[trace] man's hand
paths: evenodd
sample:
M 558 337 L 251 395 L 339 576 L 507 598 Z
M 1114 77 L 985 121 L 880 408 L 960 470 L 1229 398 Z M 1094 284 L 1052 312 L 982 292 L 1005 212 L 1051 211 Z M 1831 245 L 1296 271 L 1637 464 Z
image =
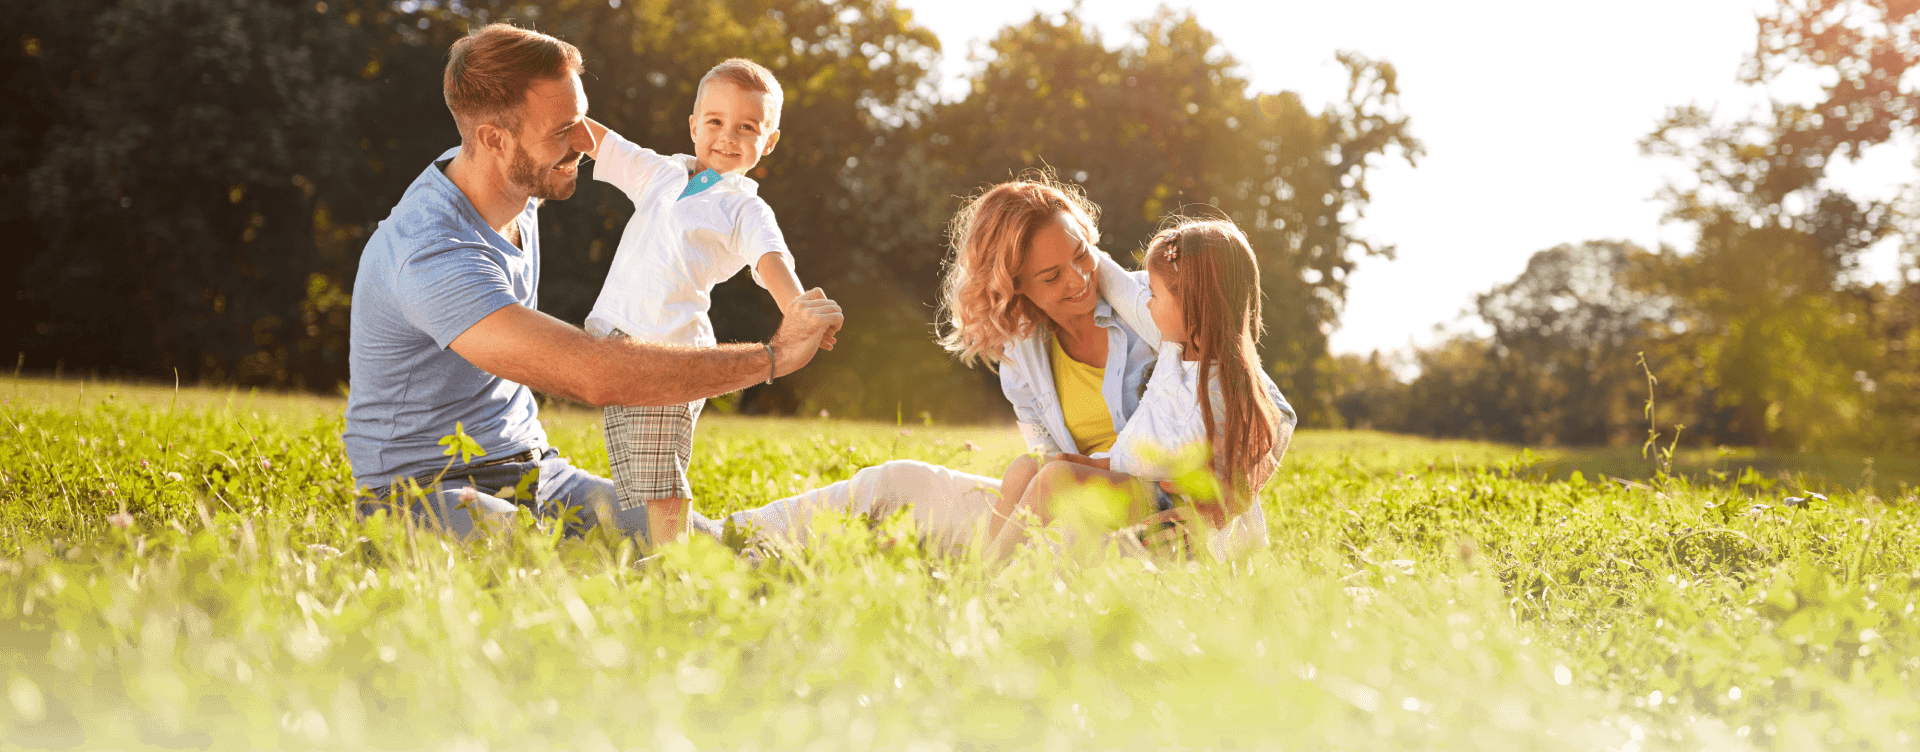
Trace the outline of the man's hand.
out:
M 780 326 L 770 343 L 774 350 L 774 375 L 785 376 L 798 370 L 810 361 L 817 349 L 831 349 L 833 336 L 845 321 L 841 308 L 835 301 L 827 298 L 821 289 L 815 288 L 797 297 L 787 306 Z

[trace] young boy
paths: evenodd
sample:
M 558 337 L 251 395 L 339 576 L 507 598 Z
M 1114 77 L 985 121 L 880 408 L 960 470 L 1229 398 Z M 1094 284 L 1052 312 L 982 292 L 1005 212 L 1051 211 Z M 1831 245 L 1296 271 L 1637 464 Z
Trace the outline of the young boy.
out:
M 689 124 L 695 153 L 665 156 L 641 147 L 589 120 L 599 145 L 593 177 L 619 187 L 634 203 L 635 211 L 622 236 L 605 286 L 585 324 L 593 334 L 704 346 L 716 344 L 708 314 L 712 288 L 746 266 L 784 312 L 802 291 L 789 251 L 770 207 L 756 195 L 757 184 L 744 176 L 778 143 L 782 88 L 767 69 L 746 59 L 731 59 L 711 69 L 701 80 Z M 694 426 L 705 400 L 657 407 L 606 407 L 605 434 L 613 478 L 621 510 L 645 504 L 652 543 L 678 540 L 688 529 L 691 489 L 687 478 Z M 831 335 L 821 345 L 831 348 Z

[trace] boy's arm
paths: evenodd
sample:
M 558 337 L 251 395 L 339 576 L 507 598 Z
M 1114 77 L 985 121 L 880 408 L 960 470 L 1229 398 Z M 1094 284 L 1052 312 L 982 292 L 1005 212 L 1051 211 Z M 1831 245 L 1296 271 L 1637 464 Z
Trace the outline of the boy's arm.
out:
M 590 131 L 595 148 L 594 153 L 590 154 L 594 159 L 599 159 L 599 150 L 605 143 L 607 135 L 612 131 L 592 118 L 586 118 L 584 122 Z
M 593 179 L 611 184 L 636 201 L 646 186 L 656 175 L 670 168 L 671 160 L 630 142 L 591 118 L 585 118 L 584 123 L 591 133 L 595 146 L 591 156 L 594 161 Z
M 762 255 L 755 265 L 755 272 L 780 310 L 784 313 L 792 303 L 802 292 L 801 284 L 790 264 L 786 255 L 778 252 L 769 252 Z M 821 349 L 832 350 L 836 341 L 831 330 L 821 341 Z
M 755 265 L 755 271 L 776 304 L 783 311 L 802 291 L 801 284 L 784 254 L 776 252 L 769 252 L 762 255 Z

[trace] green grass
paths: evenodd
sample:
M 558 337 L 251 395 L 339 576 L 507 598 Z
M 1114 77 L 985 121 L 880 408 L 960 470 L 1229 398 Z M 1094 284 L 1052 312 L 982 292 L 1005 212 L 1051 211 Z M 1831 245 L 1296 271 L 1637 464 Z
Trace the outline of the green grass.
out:
M 0 646 L 0 743 L 31 747 L 762 749 L 1667 749 L 1902 749 L 1920 735 L 1920 624 L 1915 618 L 1920 552 L 1913 497 L 1884 462 L 1870 485 L 1843 459 L 1748 455 L 1785 464 L 1743 475 L 1732 458 L 1680 455 L 1697 476 L 1654 477 L 1624 453 L 1534 450 L 1348 432 L 1305 432 L 1264 497 L 1274 545 L 1227 565 L 1030 553 L 1000 573 L 901 544 L 905 520 L 827 522 L 820 546 L 753 568 L 720 546 L 699 540 L 642 563 L 632 543 L 601 536 L 562 541 L 529 526 L 464 545 L 390 520 L 352 521 L 337 399 L 63 382 L 0 381 Z M 916 427 L 716 416 L 702 420 L 693 482 L 704 509 L 721 513 L 844 477 L 862 465 L 907 456 L 994 475 L 1020 444 L 1006 427 Z M 588 469 L 605 470 L 594 412 L 554 407 L 544 413 L 554 442 Z M 1830 489 L 1829 500 L 1789 507 L 1784 500 L 1808 487 Z M 133 525 L 108 524 L 124 506 Z

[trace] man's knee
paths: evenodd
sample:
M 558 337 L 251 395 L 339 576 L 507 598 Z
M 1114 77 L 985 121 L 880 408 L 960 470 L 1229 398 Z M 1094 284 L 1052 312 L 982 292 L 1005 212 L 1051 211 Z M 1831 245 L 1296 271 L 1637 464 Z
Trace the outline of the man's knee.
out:
M 482 524 L 499 521 L 512 516 L 518 508 L 511 502 L 470 486 L 425 491 L 412 497 L 402 492 L 391 493 L 374 500 L 361 502 L 356 509 L 363 519 L 384 510 L 392 514 L 409 516 L 420 524 L 439 528 L 463 537 L 471 534 Z

